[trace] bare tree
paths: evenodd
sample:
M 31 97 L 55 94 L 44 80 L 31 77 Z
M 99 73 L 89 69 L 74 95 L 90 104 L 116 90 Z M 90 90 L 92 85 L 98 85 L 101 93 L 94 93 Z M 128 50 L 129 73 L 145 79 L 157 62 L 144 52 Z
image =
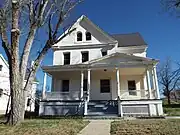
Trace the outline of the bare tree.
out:
M 36 72 L 42 61 L 45 55 L 52 46 L 60 41 L 64 37 L 68 34 L 72 32 L 74 29 L 65 33 L 59 38 L 61 32 L 62 26 L 69 14 L 75 6 L 83 0 L 3 0 L 0 4 L 0 35 L 2 42 L 2 46 L 4 49 L 7 56 L 9 65 L 10 81 L 11 108 L 10 115 L 8 123 L 12 125 L 18 124 L 24 120 L 26 91 L 32 88 L 32 84 L 36 74 Z M 36 31 L 43 31 L 47 30 L 47 36 L 40 37 L 46 42 L 44 44 L 38 53 L 30 70 L 25 86 L 22 85 L 24 81 L 27 68 L 28 62 L 32 48 L 37 47 L 34 41 L 39 32 Z M 26 42 L 21 42 L 22 38 Z
M 165 96 L 166 96 L 168 100 L 168 104 L 171 104 L 170 98 L 171 96 L 171 92 L 176 89 L 178 89 L 178 87 L 180 83 L 180 67 L 178 66 L 179 67 L 175 69 L 175 66 L 173 69 L 172 65 L 172 61 L 170 59 L 166 59 L 166 61 L 159 66 L 158 72 L 159 82 L 162 86 L 162 91 L 164 95 Z
M 163 9 L 164 9 L 164 11 L 169 13 L 173 15 L 177 15 L 175 16 L 180 17 L 180 9 L 179 11 L 180 5 L 180 0 L 161 0 L 161 4 Z

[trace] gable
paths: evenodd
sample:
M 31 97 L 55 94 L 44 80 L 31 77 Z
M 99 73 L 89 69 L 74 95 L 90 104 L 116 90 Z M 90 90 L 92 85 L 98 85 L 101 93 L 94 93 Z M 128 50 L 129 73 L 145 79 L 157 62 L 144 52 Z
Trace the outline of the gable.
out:
M 72 25 L 72 27 L 66 30 L 65 33 L 68 33 L 68 31 L 73 30 L 71 33 L 66 36 L 59 42 L 55 45 L 53 46 L 66 46 L 83 45 L 101 44 L 106 44 L 114 42 L 117 42 L 113 38 L 104 32 L 97 26 L 91 22 L 88 18 L 83 15 Z M 90 32 L 92 36 L 92 39 L 88 41 L 86 41 L 86 32 Z M 77 33 L 80 32 L 82 33 L 82 41 L 77 41 Z M 63 34 L 59 37 L 61 37 L 65 34 Z

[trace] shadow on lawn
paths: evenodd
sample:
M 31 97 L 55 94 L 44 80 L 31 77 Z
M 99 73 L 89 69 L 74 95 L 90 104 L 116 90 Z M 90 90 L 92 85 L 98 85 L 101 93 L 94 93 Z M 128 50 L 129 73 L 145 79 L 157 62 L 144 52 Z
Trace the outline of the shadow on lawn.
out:
M 180 108 L 180 104 L 173 104 L 167 105 L 168 104 L 164 105 L 163 106 L 163 107 L 168 108 Z

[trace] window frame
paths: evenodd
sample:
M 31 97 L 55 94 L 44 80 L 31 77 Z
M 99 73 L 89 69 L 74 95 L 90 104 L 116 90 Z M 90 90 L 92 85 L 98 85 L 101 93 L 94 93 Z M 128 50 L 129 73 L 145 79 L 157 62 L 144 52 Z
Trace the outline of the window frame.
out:
M 110 82 L 110 79 L 102 79 L 100 80 L 100 93 L 110 93 L 111 92 L 111 82 Z M 105 83 L 105 81 L 107 81 L 106 83 L 108 82 L 108 84 L 102 84 L 102 83 Z M 104 81 L 104 82 L 103 81 Z M 107 89 L 108 89 L 108 90 Z
M 78 31 L 76 35 L 76 41 L 78 42 L 82 42 L 83 40 L 83 36 L 82 32 Z M 80 35 L 79 36 L 79 34 L 80 34 Z
M 81 53 L 82 63 L 88 61 L 89 61 L 89 52 L 87 51 L 82 51 Z M 87 59 L 85 61 L 84 58 L 83 56 L 87 55 Z
M 136 90 L 138 89 L 136 88 L 136 80 L 129 80 L 127 82 L 128 83 L 128 91 L 129 91 L 129 95 L 131 95 L 131 96 L 137 96 L 137 91 Z M 129 86 L 131 82 L 131 84 L 133 84 L 132 86 Z M 134 83 L 134 84 L 133 84 Z M 133 86 L 134 85 L 134 86 Z
M 86 41 L 91 41 L 92 39 L 92 34 L 90 32 L 86 32 L 85 36 L 86 34 Z
M 63 53 L 64 57 L 64 65 L 70 65 L 71 57 L 71 56 L 70 52 L 65 52 Z M 67 55 L 69 55 L 69 59 L 65 58 L 65 55 L 69 54 Z M 68 61 L 68 62 L 67 63 L 67 61 Z
M 69 92 L 70 80 L 66 79 L 67 80 L 62 80 L 62 85 L 61 92 L 65 92 L 63 93 Z M 64 85 L 67 83 L 69 84 L 66 86 Z M 66 83 L 64 82 L 67 81 Z M 66 87 L 67 87 L 67 91 L 66 88 Z

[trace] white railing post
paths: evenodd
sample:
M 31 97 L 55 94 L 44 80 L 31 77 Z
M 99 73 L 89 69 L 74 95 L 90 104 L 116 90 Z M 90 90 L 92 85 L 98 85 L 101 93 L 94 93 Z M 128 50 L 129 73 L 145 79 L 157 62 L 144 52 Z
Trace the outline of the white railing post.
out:
M 80 95 L 80 99 L 84 98 L 83 97 L 83 93 L 84 81 L 84 73 L 85 72 L 81 71 L 81 82 Z
M 47 73 L 44 73 L 43 88 L 42 95 L 42 99 L 43 99 L 47 96 L 45 95 L 46 93 L 46 87 L 47 77 Z

